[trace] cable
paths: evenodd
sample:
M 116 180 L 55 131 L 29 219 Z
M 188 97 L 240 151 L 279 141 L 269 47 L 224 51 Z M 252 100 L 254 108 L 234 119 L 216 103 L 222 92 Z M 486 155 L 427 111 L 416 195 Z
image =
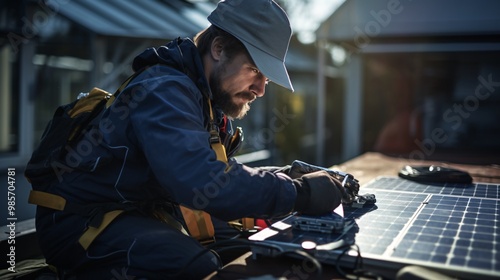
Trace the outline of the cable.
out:
M 347 248 L 346 248 L 341 252 L 337 258 L 336 263 L 336 269 L 338 273 L 343 278 L 349 279 L 348 275 L 342 270 L 340 266 L 340 262 L 343 256 L 346 255 L 349 250 L 351 250 L 352 246 L 347 246 Z
M 358 245 L 354 244 L 354 245 L 349 246 L 343 250 L 341 254 L 337 257 L 336 264 L 336 269 L 339 274 L 344 278 L 349 279 L 360 279 L 361 276 L 364 279 L 376 279 L 374 280 L 384 279 L 378 275 L 363 269 L 363 259 L 361 255 L 360 249 Z M 349 275 L 342 270 L 340 266 L 340 263 L 343 256 L 348 255 L 348 252 L 353 249 L 354 246 L 357 255 L 354 261 L 354 265 L 351 269 L 353 273 L 354 278 Z

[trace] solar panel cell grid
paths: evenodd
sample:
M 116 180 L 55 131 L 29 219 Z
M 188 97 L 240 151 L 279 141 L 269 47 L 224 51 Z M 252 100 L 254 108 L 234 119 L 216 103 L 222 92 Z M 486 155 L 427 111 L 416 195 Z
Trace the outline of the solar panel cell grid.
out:
M 490 275 L 500 275 L 500 221 L 499 185 L 487 184 L 455 185 L 436 186 L 417 183 L 398 178 L 378 178 L 361 190 L 366 193 L 375 193 L 378 202 L 372 208 L 364 209 L 346 208 L 346 218 L 354 218 L 360 228 L 355 240 L 365 258 L 382 259 L 386 261 L 418 263 L 431 266 L 439 266 L 457 270 L 469 270 Z

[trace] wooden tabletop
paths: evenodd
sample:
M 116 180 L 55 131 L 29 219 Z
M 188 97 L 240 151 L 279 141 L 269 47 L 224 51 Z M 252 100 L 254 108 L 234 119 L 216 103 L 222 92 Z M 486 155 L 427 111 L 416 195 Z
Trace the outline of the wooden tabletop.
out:
M 500 183 L 500 165 L 495 164 L 483 165 L 456 163 L 444 161 L 433 161 L 411 160 L 407 158 L 387 156 L 379 153 L 369 152 L 339 165 L 332 166 L 331 168 L 352 174 L 360 183 L 361 187 L 376 178 L 382 176 L 397 176 L 399 170 L 400 170 L 406 165 L 420 166 L 431 165 L 436 165 L 453 168 L 468 172 L 472 177 L 474 182 L 495 183 Z

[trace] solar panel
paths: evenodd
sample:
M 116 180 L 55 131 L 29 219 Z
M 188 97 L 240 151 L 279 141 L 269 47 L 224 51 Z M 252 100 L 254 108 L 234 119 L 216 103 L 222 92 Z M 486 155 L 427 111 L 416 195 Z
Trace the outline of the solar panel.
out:
M 365 209 L 345 208 L 346 218 L 355 218 L 359 227 L 359 231 L 355 239 L 364 257 L 387 261 L 410 263 L 443 269 L 495 276 L 500 276 L 500 212 L 499 193 L 500 185 L 490 184 L 455 184 L 435 185 L 418 183 L 394 177 L 383 177 L 373 181 L 361 189 L 365 193 L 375 193 L 378 202 L 369 210 Z
M 500 185 L 475 183 L 466 185 L 458 184 L 433 185 L 414 182 L 396 177 L 381 177 L 361 188 L 360 193 L 372 193 L 376 195 L 376 204 L 358 208 L 349 207 L 344 209 L 345 219 L 355 221 L 358 228 L 353 241 L 358 245 L 365 264 L 397 270 L 407 265 L 419 265 L 440 271 L 444 273 L 462 278 L 473 279 L 479 276 L 483 279 L 499 279 L 500 272 Z M 323 263 L 335 264 L 339 252 L 332 251 L 315 256 Z M 296 240 L 316 240 L 315 237 L 306 232 L 295 232 Z M 288 231 L 287 236 L 293 235 Z M 273 240 L 280 240 L 277 236 Z

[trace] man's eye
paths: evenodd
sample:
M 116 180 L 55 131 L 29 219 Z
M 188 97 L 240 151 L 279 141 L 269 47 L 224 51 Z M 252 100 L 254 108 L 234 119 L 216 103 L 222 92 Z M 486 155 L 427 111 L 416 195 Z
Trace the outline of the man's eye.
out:
M 251 70 L 256 74 L 259 74 L 260 72 L 257 68 L 253 68 L 252 66 Z

